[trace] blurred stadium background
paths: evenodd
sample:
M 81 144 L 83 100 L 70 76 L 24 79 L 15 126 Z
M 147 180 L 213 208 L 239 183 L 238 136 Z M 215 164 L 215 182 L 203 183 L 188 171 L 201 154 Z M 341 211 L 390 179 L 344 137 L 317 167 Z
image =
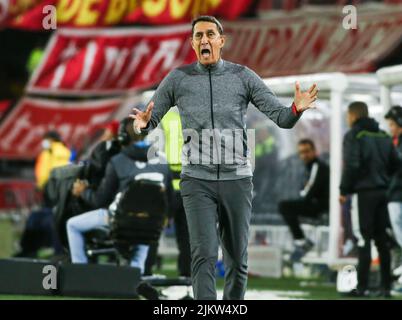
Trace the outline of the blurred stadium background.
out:
M 255 172 L 254 183 L 256 191 L 253 202 L 252 235 L 250 239 L 250 277 L 248 299 L 331 299 L 340 297 L 336 290 L 336 271 L 356 261 L 352 251 L 344 248 L 349 239 L 347 222 L 337 201 L 340 169 L 341 139 L 346 129 L 345 112 L 347 104 L 355 99 L 368 102 L 371 114 L 382 124 L 384 114 L 390 105 L 402 103 L 402 0 L 365 1 L 331 0 L 141 0 L 0 0 L 0 257 L 7 258 L 18 252 L 18 241 L 29 213 L 39 206 L 41 195 L 35 188 L 34 161 L 40 151 L 42 136 L 47 130 L 56 129 L 77 159 L 84 157 L 101 135 L 104 126 L 112 120 L 120 120 L 136 105 L 144 104 L 162 79 L 172 68 L 196 60 L 188 41 L 191 18 L 200 14 L 214 15 L 222 20 L 228 39 L 223 55 L 224 59 L 249 66 L 258 73 L 284 102 L 291 103 L 294 81 L 299 80 L 304 88 L 316 81 L 321 90 L 317 109 L 305 114 L 294 130 L 288 132 L 277 128 L 256 110 L 250 107 L 247 126 L 256 130 Z M 277 210 L 278 201 L 297 195 L 301 180 L 300 163 L 296 153 L 297 140 L 308 137 L 316 141 L 320 156 L 331 165 L 331 191 L 330 210 L 327 221 L 316 222 L 306 221 L 303 227 L 317 244 L 299 266 L 288 265 L 283 257 L 291 250 L 292 239 Z M 174 258 L 177 254 L 173 225 L 164 231 L 160 247 L 161 264 L 158 274 L 176 275 Z M 347 4 L 357 7 L 357 29 L 346 29 L 343 23 L 348 13 L 342 11 Z M 53 17 L 44 8 L 49 5 L 56 6 L 57 29 L 47 28 Z M 169 296 L 182 296 L 182 288 L 168 288 Z M 39 252 L 42 259 L 50 256 L 49 250 L 45 248 Z M 5 295 L 0 298 L 31 298 Z M 373 259 L 373 271 L 378 267 L 378 261 Z M 221 278 L 217 286 L 222 287 Z

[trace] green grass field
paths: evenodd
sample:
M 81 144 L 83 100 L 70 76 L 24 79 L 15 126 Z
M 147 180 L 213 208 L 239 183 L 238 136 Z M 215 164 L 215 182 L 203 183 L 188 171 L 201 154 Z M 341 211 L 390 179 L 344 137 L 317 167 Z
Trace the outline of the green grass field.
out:
M 309 279 L 299 279 L 292 277 L 284 277 L 280 279 L 258 277 L 250 276 L 248 283 L 248 290 L 249 296 L 253 299 L 262 299 L 266 300 L 277 299 L 312 299 L 316 300 L 329 299 L 346 299 L 336 292 L 335 284 L 328 281 L 322 277 L 317 277 Z M 15 232 L 13 232 L 11 223 L 6 220 L 0 220 L 0 258 L 7 258 L 13 253 L 13 243 L 15 240 Z M 64 300 L 89 299 L 87 298 L 78 298 L 55 296 L 54 297 L 17 295 L 0 295 L 0 300 Z M 170 258 L 163 261 L 161 270 L 156 270 L 156 273 L 165 275 L 169 277 L 177 277 L 176 265 L 175 260 Z M 223 279 L 218 277 L 217 282 L 218 291 L 223 289 Z M 167 291 L 171 293 L 176 288 L 169 288 L 163 291 L 164 293 Z M 402 299 L 402 295 L 393 297 L 395 299 Z M 178 288 L 177 290 L 184 290 L 187 288 Z M 180 293 L 177 294 L 184 297 L 184 294 Z M 171 295 L 168 293 L 168 297 Z
M 248 289 L 269 291 L 273 291 L 280 300 L 281 296 L 285 299 L 293 298 L 300 299 L 338 299 L 341 297 L 335 292 L 335 287 L 327 284 L 321 281 L 315 281 L 306 286 L 306 280 L 302 280 L 293 278 L 278 279 L 262 278 L 250 278 L 249 281 Z M 14 295 L 0 295 L 0 300 L 58 300 L 83 299 L 81 298 L 75 298 L 55 296 L 56 297 Z M 217 285 L 218 290 L 223 288 L 223 280 L 218 278 Z M 165 272 L 166 275 L 172 275 L 172 272 Z M 300 296 L 299 291 L 304 294 Z M 297 294 L 291 294 L 296 292 Z
M 339 295 L 336 291 L 334 284 L 319 278 L 311 279 L 299 279 L 292 277 L 284 277 L 279 279 L 256 277 L 249 277 L 248 286 L 248 291 L 253 292 L 251 296 L 252 299 L 272 300 L 285 299 L 331 300 L 340 299 L 348 299 Z M 14 295 L 0 295 L 0 300 L 66 300 L 89 299 L 87 298 L 77 298 L 54 296 L 55 297 Z M 174 260 L 169 260 L 164 262 L 164 266 L 157 274 L 163 274 L 169 277 L 175 277 L 178 275 L 174 269 L 175 265 Z M 217 278 L 217 288 L 221 291 L 223 287 L 223 278 Z M 184 296 L 184 292 L 185 288 L 180 288 L 181 292 L 176 294 L 178 298 Z M 171 288 L 163 291 L 169 298 L 171 295 L 165 291 L 172 293 Z M 402 299 L 402 296 L 394 296 L 393 299 Z

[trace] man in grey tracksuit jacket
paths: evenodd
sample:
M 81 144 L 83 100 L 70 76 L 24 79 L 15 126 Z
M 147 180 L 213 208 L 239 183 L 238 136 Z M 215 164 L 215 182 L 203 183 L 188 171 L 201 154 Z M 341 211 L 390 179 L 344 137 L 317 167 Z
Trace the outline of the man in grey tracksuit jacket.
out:
M 135 130 L 153 130 L 172 106 L 177 106 L 181 117 L 184 141 L 182 158 L 181 193 L 188 223 L 192 256 L 192 280 L 195 299 L 216 299 L 215 276 L 215 266 L 218 256 L 218 244 L 222 245 L 225 269 L 224 299 L 243 299 L 247 282 L 247 249 L 251 211 L 252 189 L 252 171 L 249 151 L 247 147 L 246 118 L 247 108 L 250 102 L 282 128 L 292 128 L 300 117 L 301 112 L 311 107 L 317 96 L 317 89 L 314 84 L 309 91 L 301 92 L 297 83 L 294 102 L 291 108 L 283 106 L 258 75 L 246 67 L 223 60 L 220 55 L 224 43 L 223 28 L 214 17 L 204 16 L 193 21 L 192 44 L 198 58 L 198 62 L 175 69 L 161 82 L 145 112 L 134 108 Z

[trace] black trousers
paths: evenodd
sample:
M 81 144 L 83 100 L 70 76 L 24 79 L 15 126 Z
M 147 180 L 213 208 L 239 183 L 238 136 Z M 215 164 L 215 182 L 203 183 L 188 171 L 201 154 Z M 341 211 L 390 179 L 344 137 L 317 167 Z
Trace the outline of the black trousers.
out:
M 306 238 L 302 229 L 301 229 L 299 217 L 303 216 L 315 218 L 319 216 L 322 212 L 323 208 L 317 204 L 305 199 L 296 199 L 292 200 L 286 200 L 279 203 L 279 211 L 283 217 L 286 223 L 289 227 L 294 240 L 300 240 Z
M 157 254 L 158 250 L 159 243 L 157 242 L 152 244 L 151 244 L 149 248 L 147 258 L 145 262 L 144 275 L 147 276 L 153 275 L 153 269 L 156 264 L 157 264 L 158 256 Z
M 391 286 L 391 270 L 390 243 L 386 231 L 388 224 L 388 217 L 386 193 L 385 190 L 369 190 L 365 191 L 361 191 L 352 196 L 352 203 L 351 208 L 353 231 L 355 236 L 358 240 L 358 289 L 363 290 L 368 289 L 369 276 L 371 261 L 371 242 L 373 239 L 377 248 L 380 260 L 381 278 L 381 285 L 382 289 L 389 290 Z

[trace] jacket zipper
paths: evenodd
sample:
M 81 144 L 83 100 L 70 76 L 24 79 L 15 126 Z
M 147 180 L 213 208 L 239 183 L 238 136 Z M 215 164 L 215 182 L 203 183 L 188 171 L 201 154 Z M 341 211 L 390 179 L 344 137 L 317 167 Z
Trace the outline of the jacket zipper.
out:
M 210 92 L 210 109 L 211 115 L 212 127 L 214 136 L 215 138 L 215 134 L 214 130 L 215 128 L 214 123 L 213 104 L 213 100 L 212 85 L 211 70 L 209 66 L 208 70 L 209 74 Z M 220 167 L 219 160 L 218 158 L 217 171 L 217 178 L 219 181 L 220 173 Z M 219 158 L 219 150 L 217 150 L 217 155 Z M 214 144 L 216 143 L 215 141 Z

